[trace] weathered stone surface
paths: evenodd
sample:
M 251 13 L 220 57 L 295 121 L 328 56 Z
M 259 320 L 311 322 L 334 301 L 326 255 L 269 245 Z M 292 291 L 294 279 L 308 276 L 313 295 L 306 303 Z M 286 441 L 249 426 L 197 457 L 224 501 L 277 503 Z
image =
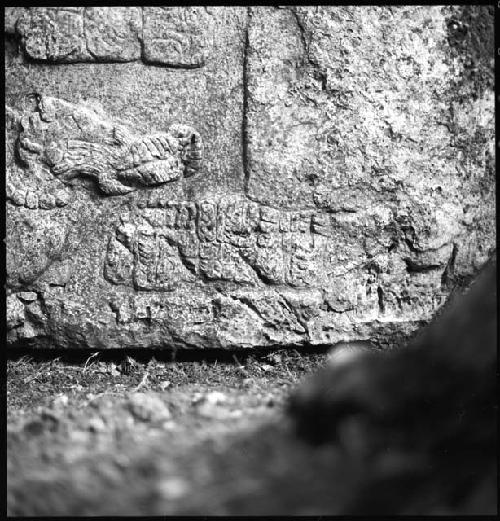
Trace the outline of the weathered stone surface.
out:
M 190 7 L 141 7 L 33 8 L 9 11 L 6 55 L 7 265 L 9 340 L 61 347 L 115 348 L 120 347 L 243 347 L 333 343 L 354 340 L 390 343 L 392 338 L 410 333 L 430 317 L 447 296 L 455 282 L 474 273 L 495 246 L 492 16 L 487 8 L 381 7 L 313 7 Z M 12 43 L 20 36 L 21 52 Z

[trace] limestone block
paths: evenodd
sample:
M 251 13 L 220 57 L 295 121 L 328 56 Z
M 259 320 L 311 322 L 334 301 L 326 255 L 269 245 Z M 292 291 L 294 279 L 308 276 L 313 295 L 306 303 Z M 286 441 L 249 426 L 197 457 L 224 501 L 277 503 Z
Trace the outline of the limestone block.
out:
M 174 7 L 9 8 L 6 12 L 6 162 L 7 279 L 10 343 L 69 348 L 235 348 L 305 346 L 357 341 L 386 345 L 412 333 L 434 314 L 455 287 L 473 275 L 495 248 L 493 16 L 489 7 L 378 6 Z

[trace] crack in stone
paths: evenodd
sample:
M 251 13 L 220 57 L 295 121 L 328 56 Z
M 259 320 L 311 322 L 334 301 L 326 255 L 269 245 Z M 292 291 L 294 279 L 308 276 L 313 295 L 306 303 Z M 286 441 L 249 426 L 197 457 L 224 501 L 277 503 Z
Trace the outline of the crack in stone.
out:
M 453 243 L 452 253 L 451 251 L 450 257 L 442 274 L 441 279 L 441 286 L 442 290 L 447 290 L 451 289 L 451 284 L 452 286 L 455 268 L 456 257 L 458 253 L 458 245 L 455 243 Z

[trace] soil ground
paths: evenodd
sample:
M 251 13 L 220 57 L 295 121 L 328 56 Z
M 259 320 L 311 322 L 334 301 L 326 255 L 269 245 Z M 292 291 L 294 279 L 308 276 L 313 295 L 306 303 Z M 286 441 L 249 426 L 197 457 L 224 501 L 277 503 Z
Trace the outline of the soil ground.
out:
M 345 431 L 344 443 L 330 443 L 315 447 L 301 440 L 286 412 L 287 398 L 296 386 L 327 362 L 327 353 L 299 352 L 292 350 L 263 353 L 183 353 L 175 359 L 162 352 L 26 352 L 10 350 L 7 358 L 7 511 L 9 516 L 178 515 L 324 515 L 349 514 L 354 510 L 395 512 L 405 514 L 469 514 L 488 511 L 496 497 L 495 480 L 488 474 L 472 491 L 451 507 L 446 494 L 448 483 L 438 471 L 434 479 L 417 474 L 426 461 L 419 452 L 386 450 L 364 456 L 359 429 Z
M 176 359 L 162 353 L 99 353 L 9 352 L 7 367 L 7 435 L 8 515 L 112 515 L 225 514 L 307 514 L 328 513 L 332 505 L 322 505 L 310 498 L 312 488 L 331 488 L 331 484 L 314 477 L 322 466 L 332 467 L 332 459 L 343 457 L 333 449 L 311 450 L 296 439 L 283 411 L 286 396 L 304 377 L 325 363 L 326 353 L 301 353 L 293 350 L 249 355 L 207 354 L 202 360 Z

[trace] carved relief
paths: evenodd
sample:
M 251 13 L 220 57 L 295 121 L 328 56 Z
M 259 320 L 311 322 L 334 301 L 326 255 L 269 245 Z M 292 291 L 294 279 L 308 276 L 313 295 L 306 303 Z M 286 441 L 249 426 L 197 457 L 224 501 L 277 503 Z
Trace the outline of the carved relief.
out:
M 52 7 L 6 8 L 6 30 L 11 33 L 18 33 L 25 53 L 30 59 L 61 63 L 88 62 L 125 62 L 141 59 L 145 62 L 180 68 L 195 68 L 204 66 L 213 45 L 213 15 L 211 10 L 201 6 L 181 7 Z
M 35 160 L 49 167 L 52 173 L 65 183 L 76 177 L 83 176 L 93 178 L 105 195 L 121 195 L 135 190 L 137 186 L 155 186 L 193 175 L 200 170 L 203 150 L 200 136 L 193 128 L 186 125 L 173 125 L 165 132 L 138 137 L 122 126 L 114 126 L 100 118 L 99 114 L 87 109 L 80 109 L 60 100 L 38 96 L 38 111 L 22 117 L 20 123 L 21 129 L 18 142 L 18 156 L 28 166 Z
M 200 67 L 204 65 L 210 51 L 212 35 L 212 17 L 207 11 L 205 7 L 195 6 L 191 7 L 144 7 L 144 61 L 158 63 L 176 67 Z
M 32 190 L 15 189 L 10 182 L 6 189 L 6 199 L 18 206 L 23 206 L 30 209 L 42 209 L 47 210 L 59 207 L 65 206 L 69 203 L 69 198 L 65 192 L 62 192 L 54 195 L 46 192 L 39 192 Z
M 327 242 L 324 237 L 311 232 L 311 213 L 301 212 L 283 212 L 242 200 L 223 199 L 216 201 L 166 203 L 152 196 L 146 209 L 136 216 L 124 215 L 109 244 L 105 267 L 105 274 L 108 281 L 118 284 L 130 279 L 129 261 L 133 258 L 133 284 L 136 289 L 150 291 L 169 291 L 182 281 L 228 281 L 246 285 L 270 284 L 303 287 L 319 284 L 327 259 Z M 118 266 L 123 266 L 118 274 Z
M 376 264 L 394 241 L 404 241 L 401 231 L 387 226 L 381 231 L 378 213 L 351 214 L 322 214 L 312 211 L 286 211 L 260 205 L 244 199 L 225 197 L 218 200 L 191 202 L 168 202 L 152 192 L 145 208 L 125 214 L 111 239 L 105 264 L 106 279 L 112 283 L 133 285 L 136 289 L 144 291 L 170 291 L 183 281 L 196 282 L 224 281 L 246 286 L 261 286 L 265 285 L 298 288 L 328 288 L 338 278 Z M 392 253 L 389 270 L 399 279 L 416 281 L 419 271 L 413 271 L 401 260 L 398 265 L 393 264 L 401 257 L 401 251 Z M 437 278 L 446 266 L 447 258 L 438 250 L 431 252 Z M 385 269 L 379 266 L 374 284 L 374 296 L 385 275 L 379 273 Z M 376 231 L 378 238 L 374 244 L 371 238 Z M 119 275 L 114 272 L 122 265 Z
M 153 226 L 145 220 L 138 226 L 130 223 L 124 216 L 121 225 L 117 228 L 115 237 L 111 237 L 108 247 L 104 274 L 107 280 L 116 284 L 125 284 L 133 282 L 135 289 L 149 291 L 168 291 L 174 288 L 179 282 L 194 282 L 194 276 L 182 262 L 182 255 L 179 251 L 179 245 L 158 226 Z
M 113 145 L 75 140 L 51 143 L 45 151 L 45 160 L 54 174 L 64 180 L 68 180 L 80 175 L 90 176 L 96 180 L 102 192 L 108 195 L 118 195 L 131 192 L 136 188 L 124 183 L 138 183 L 145 186 L 153 186 L 177 180 L 183 175 L 188 176 L 192 175 L 200 168 L 201 154 L 201 138 L 195 130 L 185 125 L 174 125 L 168 132 L 137 138 L 122 128 L 115 127 L 113 133 L 115 141 Z

